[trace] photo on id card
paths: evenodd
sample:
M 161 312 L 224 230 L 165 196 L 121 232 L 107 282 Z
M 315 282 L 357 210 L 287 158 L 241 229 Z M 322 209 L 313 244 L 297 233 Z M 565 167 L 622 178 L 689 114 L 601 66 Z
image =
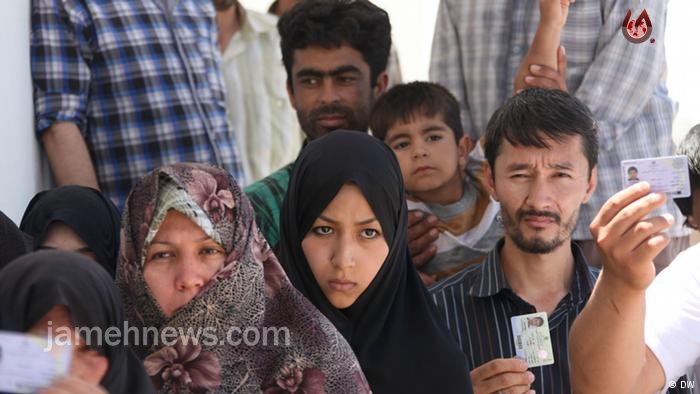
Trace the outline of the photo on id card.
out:
M 510 317 L 513 331 L 513 336 L 516 353 L 516 357 L 525 360 L 530 368 L 546 365 L 550 365 L 554 363 L 554 359 L 547 316 L 545 312 L 534 313 Z

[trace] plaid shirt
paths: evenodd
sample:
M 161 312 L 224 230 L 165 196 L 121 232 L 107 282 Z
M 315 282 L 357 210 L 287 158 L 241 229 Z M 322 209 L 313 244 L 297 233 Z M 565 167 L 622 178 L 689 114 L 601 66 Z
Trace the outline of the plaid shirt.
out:
M 31 60 L 34 88 L 36 132 L 40 135 L 55 122 L 66 121 L 76 124 L 83 134 L 94 163 L 101 189 L 121 208 L 132 184 L 147 172 L 159 166 L 179 162 L 199 162 L 219 165 L 238 178 L 242 177 L 234 136 L 228 127 L 222 78 L 219 69 L 220 58 L 216 37 L 212 0 L 185 0 L 167 2 L 163 0 L 32 0 L 32 25 Z
M 674 115 L 674 104 L 667 94 L 665 83 L 666 75 L 664 37 L 667 0 L 586 0 L 572 4 L 560 39 L 566 50 L 568 64 L 566 76 L 568 90 L 590 108 L 598 122 L 600 147 L 597 190 L 588 203 L 582 206 L 573 239 L 591 239 L 589 225 L 605 201 L 622 188 L 620 160 L 671 155 L 675 152 L 671 128 Z M 475 139 L 483 135 L 490 116 L 512 93 L 512 84 L 519 65 L 533 39 L 539 19 L 539 8 L 537 0 L 441 0 L 433 43 L 430 78 L 448 87 L 463 104 L 462 116 L 466 132 Z M 622 21 L 630 8 L 635 18 L 645 8 L 652 20 L 655 43 L 631 44 L 621 34 Z M 672 236 L 685 235 L 682 216 L 671 200 L 657 213 L 672 212 L 676 219 L 676 225 L 670 232 Z

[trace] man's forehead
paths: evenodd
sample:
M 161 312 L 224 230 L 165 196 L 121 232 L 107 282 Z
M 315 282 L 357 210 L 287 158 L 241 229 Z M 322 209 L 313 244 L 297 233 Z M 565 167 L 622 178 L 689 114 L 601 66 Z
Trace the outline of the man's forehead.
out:
M 543 152 L 548 151 L 562 151 L 574 147 L 581 148 L 583 145 L 583 141 L 581 136 L 577 134 L 564 134 L 555 139 L 546 135 L 546 134 L 539 132 L 536 137 L 537 139 L 543 146 L 542 147 L 536 146 L 533 144 L 527 146 L 523 144 L 509 141 L 508 139 L 504 137 L 501 146 L 502 147 L 508 146 L 512 149 L 521 150 L 542 150 Z
M 507 162 L 516 161 L 520 161 L 525 157 L 532 160 L 540 158 L 550 160 L 574 163 L 578 162 L 587 163 L 587 159 L 583 151 L 583 146 L 581 136 L 577 135 L 564 135 L 559 141 L 545 136 L 539 138 L 547 147 L 529 146 L 514 144 L 506 139 L 502 143 L 500 151 L 497 158 Z
M 294 50 L 292 69 L 296 72 L 302 70 L 316 71 L 324 73 L 328 73 L 343 67 L 352 66 L 361 71 L 368 71 L 369 67 L 360 52 L 348 45 L 344 44 L 338 47 L 332 47 L 328 48 L 320 46 L 311 46 L 304 48 Z

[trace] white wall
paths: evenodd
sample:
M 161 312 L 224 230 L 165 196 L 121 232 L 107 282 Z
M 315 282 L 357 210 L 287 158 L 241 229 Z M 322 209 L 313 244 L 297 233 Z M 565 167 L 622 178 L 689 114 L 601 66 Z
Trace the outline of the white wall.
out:
M 3 59 L 0 64 L 0 209 L 15 221 L 19 221 L 28 201 L 39 188 L 40 182 L 39 158 L 37 146 L 33 131 L 33 113 L 29 55 L 30 29 L 29 0 L 9 0 L 0 2 L 0 51 Z
M 695 32 L 695 21 L 700 13 L 700 0 L 672 0 L 669 4 L 666 34 L 666 52 L 669 69 L 667 81 L 670 95 L 678 104 L 678 112 L 675 119 L 673 132 L 674 140 L 678 143 L 694 124 L 700 124 L 700 52 L 698 48 L 697 36 Z

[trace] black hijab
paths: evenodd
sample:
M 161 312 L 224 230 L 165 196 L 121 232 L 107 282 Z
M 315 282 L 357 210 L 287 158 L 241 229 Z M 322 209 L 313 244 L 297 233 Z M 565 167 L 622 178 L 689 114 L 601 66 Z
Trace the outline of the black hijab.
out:
M 0 212 L 0 269 L 16 258 L 32 250 L 32 242 L 31 237 L 19 230 L 15 223 L 8 217 L 4 213 Z
M 119 248 L 120 218 L 119 212 L 113 203 L 100 192 L 88 187 L 73 185 L 56 188 L 38 193 L 30 202 L 25 212 L 20 225 L 20 229 L 34 238 L 34 250 L 38 249 L 42 243 L 50 224 L 56 221 L 63 222 L 75 231 L 97 257 L 97 261 L 114 277 Z
M 383 142 L 366 134 L 352 131 L 335 131 L 308 144 L 301 153 L 295 164 L 281 213 L 281 237 L 278 256 L 291 281 L 325 315 L 330 319 L 348 341 L 355 353 L 374 393 L 471 393 L 468 368 L 465 357 L 448 331 L 413 266 L 407 247 L 407 211 L 400 169 L 393 153 Z M 317 283 L 302 250 L 301 242 L 315 220 L 334 198 L 341 187 L 348 182 L 356 184 L 361 190 L 380 223 L 390 251 L 377 275 L 363 294 L 348 308 L 340 310 L 332 306 Z
M 61 251 L 38 251 L 20 257 L 0 271 L 0 329 L 21 332 L 25 332 L 35 324 L 55 305 L 63 305 L 68 308 L 72 322 L 77 327 L 99 327 L 101 332 L 105 333 L 109 327 L 116 327 L 123 332 L 125 319 L 119 293 L 110 276 L 101 268 L 88 258 L 77 253 Z M 118 346 L 108 346 L 104 340 L 98 342 L 96 330 L 90 330 L 90 346 L 109 359 L 109 368 L 100 384 L 111 393 L 154 393 L 152 384 L 141 363 L 122 340 Z

